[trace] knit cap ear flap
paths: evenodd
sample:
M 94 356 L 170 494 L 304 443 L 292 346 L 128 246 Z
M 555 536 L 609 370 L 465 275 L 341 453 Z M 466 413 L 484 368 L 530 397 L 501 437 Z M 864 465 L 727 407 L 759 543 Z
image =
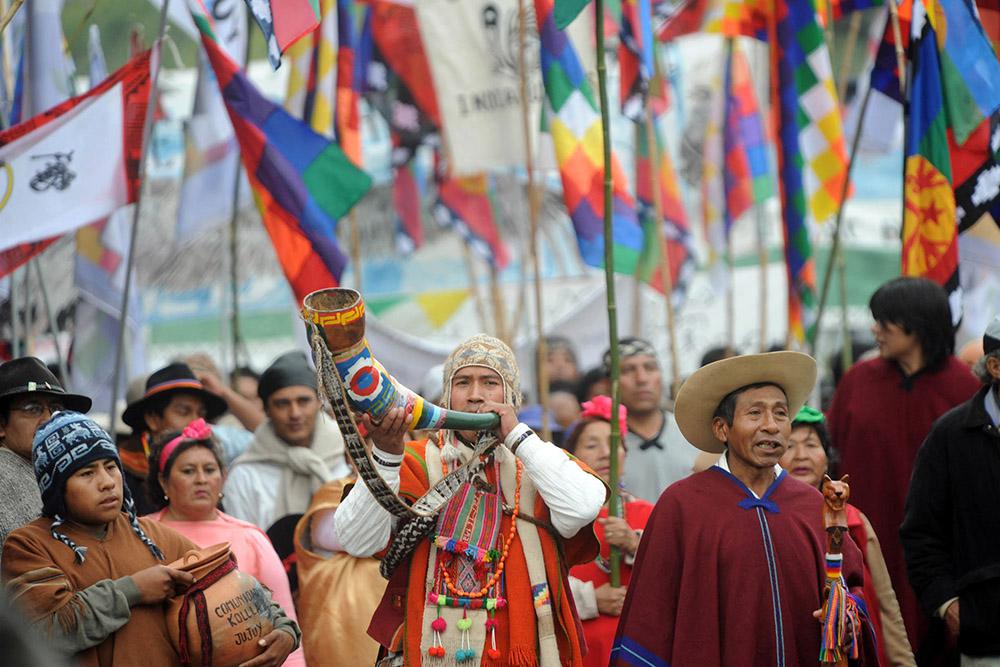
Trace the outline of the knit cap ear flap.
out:
M 84 563 L 87 548 L 78 546 L 67 536 L 58 530 L 67 517 L 65 498 L 66 481 L 78 470 L 96 461 L 110 459 L 114 461 L 122 474 L 123 510 L 128 515 L 132 529 L 158 560 L 164 560 L 162 552 L 143 531 L 137 519 L 135 505 L 124 479 L 124 472 L 116 446 L 110 436 L 95 422 L 84 415 L 73 411 L 62 411 L 54 414 L 38 428 L 33 441 L 32 460 L 43 503 L 42 515 L 54 518 L 50 530 L 51 536 L 73 550 L 79 563 Z

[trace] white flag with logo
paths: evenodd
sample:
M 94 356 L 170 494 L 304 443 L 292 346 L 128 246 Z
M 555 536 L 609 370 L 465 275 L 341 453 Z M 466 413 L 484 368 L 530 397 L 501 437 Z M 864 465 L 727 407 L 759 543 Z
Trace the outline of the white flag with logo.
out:
M 107 216 L 128 202 L 124 142 L 122 88 L 120 82 L 103 94 L 87 100 L 61 117 L 0 148 L 0 251 L 24 244 L 61 235 Z

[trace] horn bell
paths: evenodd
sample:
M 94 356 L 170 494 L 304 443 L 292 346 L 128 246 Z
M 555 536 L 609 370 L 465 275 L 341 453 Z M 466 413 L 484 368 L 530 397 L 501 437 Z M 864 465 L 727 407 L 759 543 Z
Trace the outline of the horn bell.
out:
M 358 410 L 367 413 L 375 420 L 381 420 L 393 408 L 410 408 L 413 416 L 411 428 L 415 430 L 440 429 L 469 430 L 490 430 L 498 425 L 499 417 L 492 413 L 471 413 L 448 410 L 432 403 L 396 381 L 374 357 L 365 337 L 365 304 L 359 292 L 346 288 L 327 288 L 308 294 L 303 301 L 302 317 L 318 331 L 331 355 L 350 402 Z

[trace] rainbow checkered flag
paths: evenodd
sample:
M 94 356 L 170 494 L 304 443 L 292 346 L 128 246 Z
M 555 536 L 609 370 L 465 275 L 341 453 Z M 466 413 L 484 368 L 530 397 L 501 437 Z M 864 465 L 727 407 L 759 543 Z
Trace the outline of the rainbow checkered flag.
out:
M 812 337 L 816 296 L 815 267 L 807 222 L 809 215 L 815 221 L 823 221 L 835 213 L 841 202 L 841 194 L 847 174 L 847 159 L 840 114 L 824 33 L 817 19 L 813 1 L 775 3 L 775 13 L 768 17 L 773 35 L 772 80 L 778 81 L 776 97 L 771 104 L 779 110 L 779 125 L 776 140 L 789 292 L 789 328 L 793 337 L 800 342 Z
M 534 6 L 539 29 L 542 71 L 548 105 L 547 110 L 563 187 L 565 203 L 572 221 L 582 259 L 589 266 L 600 267 L 604 266 L 604 240 L 603 225 L 604 197 L 603 185 L 604 173 L 601 119 L 596 100 L 574 48 L 567 37 L 556 25 L 552 0 L 535 0 Z M 614 263 L 616 272 L 634 275 L 643 245 L 643 233 L 637 219 L 635 207 L 628 189 L 627 179 L 616 158 L 612 154 Z

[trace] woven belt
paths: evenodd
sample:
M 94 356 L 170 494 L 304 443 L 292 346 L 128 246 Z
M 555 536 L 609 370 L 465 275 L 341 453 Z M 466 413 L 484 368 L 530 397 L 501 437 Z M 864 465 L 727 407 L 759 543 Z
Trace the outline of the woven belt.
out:
M 500 443 L 493 434 L 481 433 L 473 454 L 466 463 L 444 477 L 430 488 L 424 495 L 411 505 L 406 504 L 387 485 L 377 470 L 358 430 L 343 382 L 333 362 L 332 356 L 321 336 L 312 325 L 307 325 L 310 331 L 313 356 L 317 369 L 321 399 L 329 405 L 343 437 L 347 452 L 376 502 L 391 514 L 402 519 L 421 518 L 427 519 L 434 518 L 459 488 L 482 470 L 485 464 L 483 460 Z

